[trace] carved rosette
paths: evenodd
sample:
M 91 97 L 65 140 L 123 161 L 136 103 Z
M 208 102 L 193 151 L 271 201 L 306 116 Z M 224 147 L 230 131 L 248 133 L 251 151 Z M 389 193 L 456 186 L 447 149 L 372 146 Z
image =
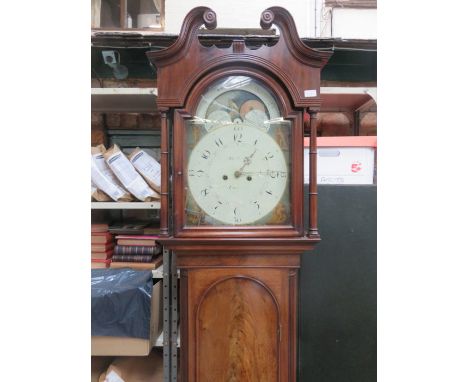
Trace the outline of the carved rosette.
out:
M 216 13 L 212 10 L 207 8 L 203 14 L 203 20 L 206 28 L 210 30 L 215 29 L 217 25 L 217 18 Z
M 266 9 L 268 10 L 263 11 L 261 15 L 260 24 L 263 30 L 264 29 L 265 30 L 270 28 L 274 20 L 274 13 L 270 9 Z

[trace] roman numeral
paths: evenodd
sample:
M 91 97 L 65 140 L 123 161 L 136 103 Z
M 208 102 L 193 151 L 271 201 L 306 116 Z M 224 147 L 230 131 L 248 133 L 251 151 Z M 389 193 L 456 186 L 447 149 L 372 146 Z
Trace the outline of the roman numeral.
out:
M 272 195 L 272 191 L 266 190 L 265 192 L 270 195 Z
M 264 157 L 265 161 L 266 160 L 270 159 L 274 157 L 273 154 L 272 155 L 269 151 Z
M 219 147 L 223 146 L 223 143 L 220 137 L 219 139 L 215 140 L 215 144 Z

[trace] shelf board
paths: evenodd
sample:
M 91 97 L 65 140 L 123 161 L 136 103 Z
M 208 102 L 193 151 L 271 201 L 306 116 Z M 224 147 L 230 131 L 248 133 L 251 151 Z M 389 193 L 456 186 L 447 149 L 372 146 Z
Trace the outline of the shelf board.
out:
M 145 113 L 156 113 L 156 107 L 158 88 L 91 88 L 92 102 L 92 110 L 96 112 L 122 112 Z M 377 102 L 377 91 L 375 87 L 321 87 L 320 92 L 323 102 L 321 110 L 330 112 L 337 111 L 354 111 L 371 99 Z
M 91 105 L 92 111 L 99 112 L 118 112 L 141 113 L 156 113 L 156 106 L 157 88 L 91 88 Z
M 91 92 L 92 96 L 107 95 L 148 95 L 157 96 L 157 88 L 91 88 Z
M 160 204 L 159 200 L 154 202 L 91 202 L 91 209 L 120 209 L 122 210 L 127 209 L 129 210 L 134 209 L 160 209 Z

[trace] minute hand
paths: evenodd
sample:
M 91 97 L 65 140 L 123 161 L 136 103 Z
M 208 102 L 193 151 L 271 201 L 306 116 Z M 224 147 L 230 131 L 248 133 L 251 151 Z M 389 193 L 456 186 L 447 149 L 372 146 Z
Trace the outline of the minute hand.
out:
M 241 175 L 253 175 L 255 174 L 266 175 L 270 176 L 274 178 L 278 177 L 280 175 L 286 175 L 286 172 L 284 171 L 276 171 L 269 170 L 265 171 L 249 171 L 245 171 L 241 172 Z
M 244 158 L 244 163 L 240 169 L 236 171 L 235 172 L 234 174 L 236 178 L 240 177 L 242 175 L 242 171 L 247 165 L 251 164 L 251 158 L 253 157 L 257 150 L 255 150 L 251 155 Z

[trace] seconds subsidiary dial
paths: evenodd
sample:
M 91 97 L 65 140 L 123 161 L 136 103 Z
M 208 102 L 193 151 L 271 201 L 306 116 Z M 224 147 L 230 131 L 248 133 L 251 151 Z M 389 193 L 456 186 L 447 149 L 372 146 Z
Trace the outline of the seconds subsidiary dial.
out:
M 273 210 L 281 199 L 288 182 L 288 167 L 282 149 L 274 139 L 263 130 L 249 123 L 224 123 L 212 128 L 194 147 L 189 158 L 187 169 L 188 187 L 194 199 L 202 210 L 208 215 L 224 224 L 233 225 L 245 225 L 250 224 L 264 217 Z

